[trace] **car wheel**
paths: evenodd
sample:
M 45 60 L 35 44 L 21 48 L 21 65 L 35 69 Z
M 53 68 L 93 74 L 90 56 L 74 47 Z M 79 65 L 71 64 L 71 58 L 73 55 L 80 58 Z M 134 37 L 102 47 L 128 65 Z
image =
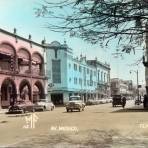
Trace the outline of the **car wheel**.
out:
M 51 108 L 51 111 L 55 110 L 54 109 L 53 105 Z
M 43 109 L 43 111 L 46 111 L 46 106 L 44 106 Z
M 79 112 L 81 112 L 81 108 L 79 108 Z
M 43 106 L 42 111 L 45 111 L 45 107 L 44 108 Z
M 67 112 L 69 112 L 69 109 L 67 109 Z
M 35 112 L 35 110 L 36 109 L 32 108 L 32 112 Z
M 21 114 L 23 114 L 27 111 L 24 109 L 23 109 L 21 110 Z

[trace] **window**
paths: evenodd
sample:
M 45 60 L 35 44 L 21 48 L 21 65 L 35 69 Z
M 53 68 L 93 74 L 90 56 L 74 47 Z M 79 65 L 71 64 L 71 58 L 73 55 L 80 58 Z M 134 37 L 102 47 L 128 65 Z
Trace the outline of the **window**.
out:
M 86 69 L 87 68 L 83 67 L 83 73 L 84 71 L 83 75 L 84 81 L 84 86 L 86 86 Z
M 77 64 L 74 64 L 74 70 L 77 71 Z
M 100 71 L 98 69 L 98 83 L 100 80 Z
M 69 82 L 71 82 L 71 78 L 69 78 Z
M 94 76 L 96 76 L 96 71 L 94 71 Z
M 84 80 L 84 86 L 86 86 L 86 80 Z
M 74 80 L 74 84 L 77 84 L 77 78 L 75 76 Z
M 108 73 L 107 76 L 107 82 L 109 82 L 110 78 Z
M 104 82 L 106 82 L 106 74 L 104 72 Z
M 83 79 L 79 78 L 79 84 L 82 85 L 82 80 Z
M 84 74 L 86 74 L 86 69 L 87 68 L 83 67 Z
M 69 93 L 69 97 L 72 96 L 72 93 Z
M 79 67 L 79 72 L 83 71 L 82 70 L 82 67 L 80 65 Z
M 93 75 L 92 70 L 90 70 L 90 86 L 93 86 L 93 82 L 92 75 L 92 73 Z
M 96 86 L 96 82 L 94 80 L 94 86 Z
M 53 83 L 61 83 L 61 61 L 59 60 L 52 60 L 52 73 Z
M 92 75 L 92 70 L 90 70 L 90 74 Z
M 93 86 L 93 81 L 90 81 L 90 86 Z
M 87 80 L 87 84 L 89 87 L 89 80 Z
M 87 67 L 87 74 L 89 74 L 89 69 Z
M 103 81 L 103 72 L 101 72 L 101 81 Z

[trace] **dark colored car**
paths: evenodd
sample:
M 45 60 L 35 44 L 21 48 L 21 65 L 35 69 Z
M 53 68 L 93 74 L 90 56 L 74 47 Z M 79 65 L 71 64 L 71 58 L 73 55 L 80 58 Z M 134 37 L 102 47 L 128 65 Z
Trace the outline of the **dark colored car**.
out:
M 18 101 L 13 105 L 10 106 L 9 109 L 8 113 L 21 113 L 30 112 L 34 112 L 34 105 L 31 101 L 27 100 L 20 100 Z
M 112 96 L 113 101 L 112 99 L 112 106 L 115 107 L 118 105 L 122 105 L 122 96 L 120 95 L 116 95 Z

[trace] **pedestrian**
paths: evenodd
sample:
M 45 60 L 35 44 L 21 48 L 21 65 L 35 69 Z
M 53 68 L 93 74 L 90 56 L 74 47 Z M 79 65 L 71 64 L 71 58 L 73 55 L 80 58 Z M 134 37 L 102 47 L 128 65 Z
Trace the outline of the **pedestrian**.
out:
M 146 94 L 145 93 L 143 103 L 143 107 L 146 108 L 147 106 L 148 98 Z
M 124 95 L 122 98 L 122 107 L 124 108 L 126 104 L 126 97 Z
M 15 100 L 14 96 L 12 95 L 10 95 L 10 106 L 14 106 Z

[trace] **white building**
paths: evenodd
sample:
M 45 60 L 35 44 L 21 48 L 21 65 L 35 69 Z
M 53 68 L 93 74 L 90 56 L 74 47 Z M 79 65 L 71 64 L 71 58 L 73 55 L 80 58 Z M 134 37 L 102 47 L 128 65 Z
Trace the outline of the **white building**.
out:
M 110 66 L 106 64 L 99 62 L 97 59 L 93 60 L 87 60 L 86 57 L 85 57 L 81 55 L 80 58 L 74 58 L 73 55 L 73 50 L 70 48 L 65 44 L 60 44 L 59 42 L 55 41 L 50 44 L 47 44 L 46 55 L 47 53 L 47 66 L 48 86 L 49 86 L 48 91 L 49 96 L 54 103 L 57 104 L 62 104 L 68 101 L 70 95 L 82 95 L 85 102 L 89 99 L 98 99 L 105 96 L 109 95 L 110 70 Z
M 133 85 L 131 80 L 124 80 L 117 78 L 112 78 L 111 81 L 111 95 L 121 95 L 119 94 L 127 96 L 132 96 L 133 94 Z

